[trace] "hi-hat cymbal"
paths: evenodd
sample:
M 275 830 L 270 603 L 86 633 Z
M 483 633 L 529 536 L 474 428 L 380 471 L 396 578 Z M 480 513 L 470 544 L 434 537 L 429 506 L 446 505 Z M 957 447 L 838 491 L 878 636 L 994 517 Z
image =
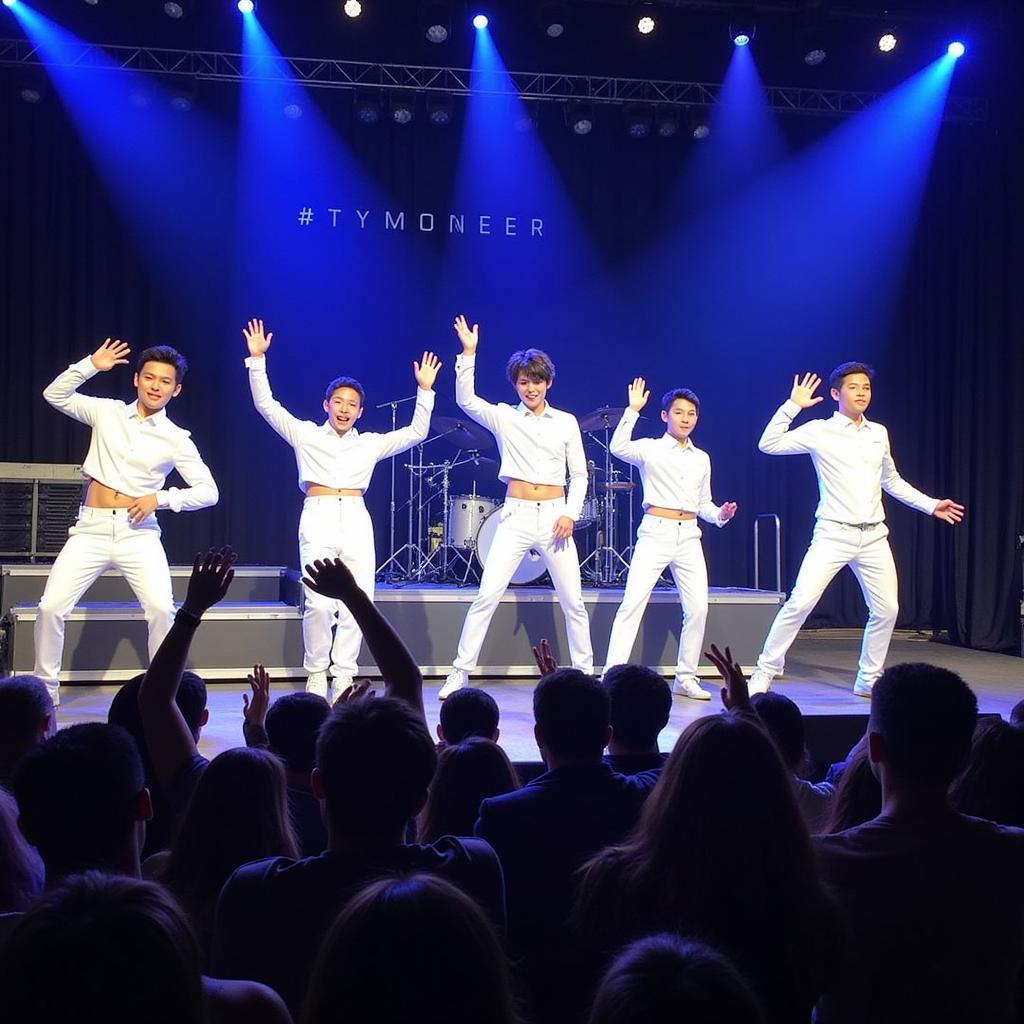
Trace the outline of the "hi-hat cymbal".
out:
M 586 431 L 602 430 L 613 428 L 625 411 L 625 407 L 603 406 L 583 416 L 579 422 L 581 430 Z
M 456 468 L 479 468 L 492 471 L 498 468 L 499 464 L 495 459 L 481 455 L 475 451 L 467 451 L 462 454 L 458 461 L 454 464 Z
M 491 447 L 495 444 L 489 431 L 470 421 L 455 417 L 433 417 L 432 426 L 436 436 L 440 437 L 457 448 L 475 450 Z
M 609 481 L 596 482 L 594 486 L 599 490 L 605 491 L 626 492 L 633 490 L 635 485 L 633 481 L 627 480 L 613 480 Z

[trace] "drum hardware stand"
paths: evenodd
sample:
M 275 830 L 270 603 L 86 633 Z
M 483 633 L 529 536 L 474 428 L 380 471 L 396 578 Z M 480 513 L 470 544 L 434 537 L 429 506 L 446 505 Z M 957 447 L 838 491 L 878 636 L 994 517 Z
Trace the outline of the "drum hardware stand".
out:
M 398 456 L 394 455 L 390 459 L 389 545 L 390 556 L 375 572 L 381 582 L 392 583 L 403 582 L 409 579 L 412 569 L 412 554 L 415 549 L 421 557 L 422 551 L 418 545 L 414 547 L 411 543 L 411 515 L 410 519 L 410 541 L 396 551 L 395 547 L 396 519 L 397 512 L 396 501 L 396 460 Z M 397 430 L 397 409 L 400 404 L 416 400 L 416 395 L 379 404 L 374 408 L 379 409 L 389 407 L 391 411 L 391 431 Z M 398 567 L 399 556 L 408 550 L 407 567 L 404 573 Z M 395 565 L 392 569 L 388 570 L 388 565 Z M 412 482 L 410 473 L 410 496 Z
M 616 510 L 617 491 L 622 490 L 632 493 L 632 480 L 619 480 L 624 474 L 613 466 L 610 447 L 611 419 L 606 415 L 603 422 L 604 438 L 603 442 L 592 430 L 587 433 L 604 448 L 605 497 L 603 511 L 603 523 L 599 523 L 596 547 L 581 564 L 581 575 L 584 580 L 596 586 L 613 586 L 619 583 L 628 570 L 629 563 L 616 548 L 617 521 Z
M 470 574 L 475 573 L 470 560 L 461 550 L 450 544 L 449 527 L 450 483 L 449 478 L 451 470 L 476 460 L 476 452 L 460 460 L 462 453 L 460 449 L 454 461 L 446 460 L 440 464 L 427 467 L 435 470 L 434 475 L 427 479 L 428 484 L 433 485 L 437 476 L 441 475 L 442 485 L 442 542 L 427 558 L 422 567 L 422 571 L 425 575 L 429 569 L 436 573 L 435 582 L 456 582 L 460 585 L 465 585 Z M 456 572 L 455 565 L 459 562 L 465 567 L 465 572 L 460 578 Z M 435 566 L 435 560 L 440 556 L 440 566 Z M 473 496 L 476 497 L 476 485 L 474 480 Z

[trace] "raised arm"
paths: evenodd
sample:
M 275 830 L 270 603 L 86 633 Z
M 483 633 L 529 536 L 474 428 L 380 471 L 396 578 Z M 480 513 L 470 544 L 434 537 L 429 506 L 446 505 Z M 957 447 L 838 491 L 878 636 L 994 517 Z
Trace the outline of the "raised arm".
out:
M 470 328 L 464 316 L 459 314 L 454 320 L 454 328 L 461 344 L 462 350 L 456 361 L 456 402 L 471 418 L 493 432 L 497 431 L 499 423 L 499 414 L 497 406 L 487 402 L 475 393 L 475 360 L 479 337 L 479 325 L 475 324 Z
M 953 526 L 962 520 L 965 508 L 951 499 L 937 499 L 929 496 L 915 488 L 903 479 L 896 468 L 891 452 L 887 434 L 883 458 L 881 487 L 888 493 L 904 504 L 927 515 L 931 515 Z
M 343 602 L 356 621 L 384 680 L 386 694 L 406 702 L 425 719 L 422 693 L 423 679 L 419 668 L 399 635 L 365 592 L 359 587 L 347 566 L 339 558 L 331 560 L 319 560 L 305 567 L 304 584 L 318 593 Z
M 621 460 L 639 466 L 643 464 L 643 443 L 632 441 L 632 434 L 642 409 L 646 404 L 650 395 L 645 379 L 637 377 L 627 387 L 627 406 L 610 440 L 609 447 L 612 454 Z
M 97 373 L 108 371 L 116 366 L 128 364 L 129 346 L 124 342 L 107 338 L 92 355 L 72 364 L 48 385 L 42 395 L 50 405 L 77 420 L 90 426 L 94 425 L 99 411 L 108 400 L 96 397 L 79 395 L 76 390 Z
M 196 556 L 184 604 L 177 613 L 173 625 L 154 656 L 139 688 L 138 703 L 146 742 L 157 777 L 162 785 L 167 785 L 181 766 L 197 754 L 195 738 L 176 704 L 176 695 L 193 637 L 204 613 L 223 598 L 233 578 L 236 555 L 229 547 Z
M 435 400 L 434 384 L 442 363 L 433 352 L 424 352 L 420 362 L 413 361 L 413 373 L 418 386 L 413 417 L 409 426 L 378 435 L 380 446 L 377 458 L 381 459 L 389 457 L 404 451 L 425 440 L 429 431 L 430 420 Z
M 292 446 L 297 445 L 303 421 L 289 413 L 273 396 L 269 382 L 266 363 L 266 353 L 272 341 L 272 332 L 266 333 L 262 320 L 252 319 L 242 331 L 250 356 L 244 361 L 249 373 L 249 383 L 255 407 L 260 414 L 275 431 Z
M 821 384 L 821 378 L 812 373 L 806 373 L 801 381 L 798 374 L 794 376 L 790 398 L 778 410 L 766 427 L 758 443 L 759 450 L 768 454 L 805 454 L 811 451 L 809 431 L 805 427 L 793 432 L 789 429 L 794 419 L 801 409 L 809 408 L 823 401 L 822 396 L 814 397 L 814 393 Z

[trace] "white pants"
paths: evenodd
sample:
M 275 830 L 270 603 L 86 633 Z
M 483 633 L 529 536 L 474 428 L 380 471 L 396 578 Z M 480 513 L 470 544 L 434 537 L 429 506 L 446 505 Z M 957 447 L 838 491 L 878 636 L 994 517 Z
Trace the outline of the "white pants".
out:
M 757 664 L 758 669 L 773 676 L 782 673 L 786 654 L 801 627 L 828 585 L 841 568 L 848 564 L 856 577 L 870 612 L 863 640 L 856 681 L 872 685 L 881 675 L 898 612 L 898 588 L 895 566 L 888 540 L 888 527 L 883 523 L 862 527 L 820 520 L 816 524 L 810 546 L 802 562 L 794 588 L 773 622 Z
M 588 673 L 593 672 L 593 655 L 588 616 L 583 601 L 578 553 L 574 539 L 554 541 L 551 536 L 557 519 L 565 514 L 565 500 L 533 501 L 508 498 L 499 511 L 500 521 L 484 566 L 478 595 L 467 612 L 453 667 L 469 672 L 475 668 L 491 619 L 515 571 L 527 551 L 534 549 L 539 552 L 550 575 L 564 616 L 572 666 Z
M 148 626 L 148 652 L 151 659 L 170 628 L 174 614 L 171 580 L 167 558 L 161 543 L 161 531 L 154 513 L 135 526 L 129 522 L 127 509 L 102 509 L 83 506 L 65 544 L 52 567 L 39 606 L 34 629 L 35 662 L 34 673 L 51 682 L 58 680 L 62 659 L 66 619 L 87 589 L 106 570 L 113 567 L 122 572 L 142 607 Z
M 654 586 L 666 567 L 670 567 L 682 603 L 683 618 L 676 669 L 677 679 L 695 678 L 703 641 L 708 611 L 708 582 L 706 564 L 700 539 L 701 531 L 696 520 L 679 521 L 647 515 L 641 521 L 627 577 L 624 594 L 612 627 L 606 666 L 629 663 L 643 614 Z
M 362 496 L 318 496 L 305 498 L 299 526 L 299 556 L 301 569 L 318 559 L 340 558 L 351 571 L 359 587 L 373 599 L 375 579 L 375 549 L 372 523 Z M 306 588 L 303 615 L 304 669 L 310 673 L 330 670 L 334 677 L 355 675 L 362 636 L 357 624 L 342 602 L 325 597 Z M 336 625 L 332 646 L 332 626 Z

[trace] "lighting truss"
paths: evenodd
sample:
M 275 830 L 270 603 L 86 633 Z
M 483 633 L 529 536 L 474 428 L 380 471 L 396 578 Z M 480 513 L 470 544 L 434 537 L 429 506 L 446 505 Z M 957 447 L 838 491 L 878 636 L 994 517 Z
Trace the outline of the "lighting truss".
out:
M 245 67 L 242 54 L 82 43 L 63 47 L 67 54 L 60 62 L 45 58 L 34 43 L 24 39 L 0 39 L 0 66 L 36 66 L 54 64 L 73 67 L 124 70 L 162 75 L 180 75 L 212 81 L 296 81 L 310 88 L 408 90 L 463 96 L 475 93 L 518 95 L 524 99 L 555 102 L 587 100 L 603 104 L 649 103 L 692 107 L 713 106 L 718 97 L 721 84 L 548 73 L 509 72 L 507 77 L 490 75 L 475 81 L 472 70 L 451 68 L 279 56 L 258 57 Z M 881 92 L 774 86 L 765 86 L 767 104 L 773 111 L 805 116 L 840 117 L 855 114 L 881 98 Z M 978 123 L 988 119 L 988 101 L 979 97 L 950 96 L 943 116 L 946 121 Z

